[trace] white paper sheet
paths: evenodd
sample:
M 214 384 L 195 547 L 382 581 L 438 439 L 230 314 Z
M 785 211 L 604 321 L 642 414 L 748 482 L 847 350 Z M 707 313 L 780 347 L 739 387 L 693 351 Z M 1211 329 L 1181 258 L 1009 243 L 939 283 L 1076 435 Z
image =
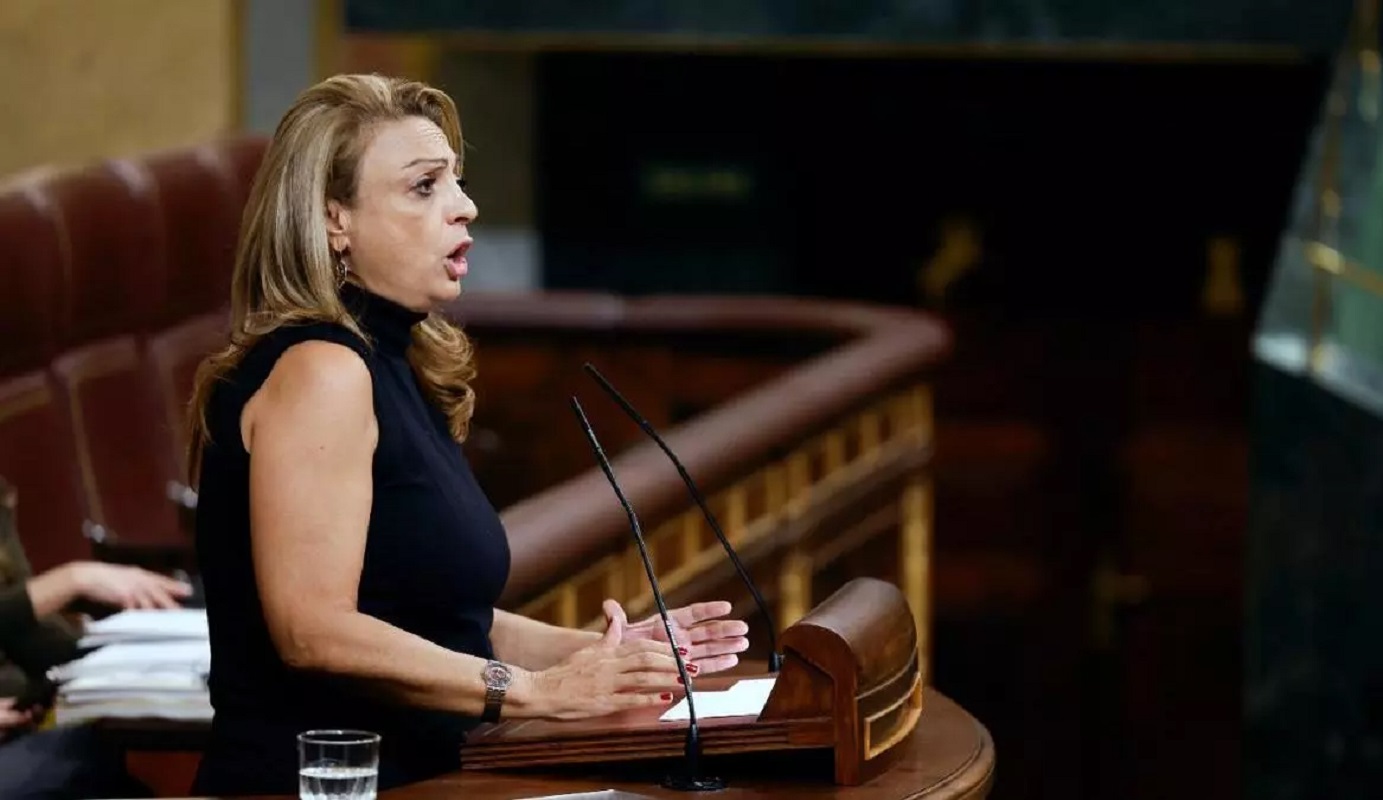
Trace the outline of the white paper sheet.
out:
M 206 683 L 202 675 L 183 672 L 163 672 L 143 673 L 118 672 L 109 674 L 91 675 L 76 678 L 62 685 L 59 696 L 62 700 L 70 703 L 94 701 L 98 698 L 111 697 L 132 698 L 149 697 L 154 698 L 199 696 L 207 693 Z
M 93 647 L 121 642 L 157 641 L 197 639 L 206 640 L 208 636 L 206 612 L 201 609 L 177 609 L 173 610 L 129 610 L 120 612 L 105 618 L 87 623 L 83 636 L 79 643 L 83 647 Z
M 762 710 L 773 688 L 775 678 L 766 678 L 741 680 L 725 691 L 695 691 L 693 695 L 698 720 L 716 717 L 757 716 Z M 681 721 L 689 719 L 687 700 L 684 698 L 660 716 L 660 721 Z
M 775 677 L 748 679 L 742 680 L 733 685 L 728 691 L 729 692 L 743 698 L 748 702 L 752 698 L 757 699 L 760 704 L 760 709 L 765 704 L 775 685 Z
M 76 660 L 56 667 L 49 671 L 49 678 L 60 684 L 78 677 L 126 672 L 181 672 L 189 674 L 206 674 L 210 667 L 210 653 L 209 642 L 202 640 L 173 640 L 164 642 L 123 643 L 107 645 Z
M 214 711 L 207 696 L 195 698 L 162 700 L 141 699 L 134 701 L 115 701 L 72 705 L 60 704 L 55 708 L 55 723 L 60 726 L 80 724 L 94 720 L 118 718 L 129 719 L 160 719 L 193 722 L 209 722 L 213 719 Z

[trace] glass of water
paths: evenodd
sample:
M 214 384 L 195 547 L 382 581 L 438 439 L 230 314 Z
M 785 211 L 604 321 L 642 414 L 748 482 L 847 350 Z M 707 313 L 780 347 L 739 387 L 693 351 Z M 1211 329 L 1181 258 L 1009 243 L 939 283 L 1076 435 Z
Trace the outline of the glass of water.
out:
M 313 730 L 298 735 L 300 800 L 376 800 L 380 736 L 366 731 L 344 730 Z

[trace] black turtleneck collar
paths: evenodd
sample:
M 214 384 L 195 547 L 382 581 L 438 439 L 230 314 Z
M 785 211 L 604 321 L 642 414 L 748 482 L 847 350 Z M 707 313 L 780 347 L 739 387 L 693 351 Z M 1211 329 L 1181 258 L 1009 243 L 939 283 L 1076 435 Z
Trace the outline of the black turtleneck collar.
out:
M 353 283 L 347 282 L 341 287 L 341 296 L 346 307 L 357 319 L 365 332 L 383 352 L 403 356 L 411 342 L 411 331 L 414 326 L 426 319 L 427 313 L 416 312 Z

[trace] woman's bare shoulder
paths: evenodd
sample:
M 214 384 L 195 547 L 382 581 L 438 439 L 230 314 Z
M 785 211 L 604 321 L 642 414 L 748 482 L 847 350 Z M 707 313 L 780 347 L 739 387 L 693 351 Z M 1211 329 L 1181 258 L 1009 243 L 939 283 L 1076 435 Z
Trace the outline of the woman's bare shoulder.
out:
M 248 451 L 256 428 L 270 424 L 280 435 L 352 435 L 374 427 L 372 379 L 369 369 L 359 354 L 347 346 L 323 340 L 309 340 L 288 347 L 278 359 L 264 383 L 247 404 L 242 419 L 242 432 Z
M 265 385 L 277 384 L 276 389 L 298 395 L 303 394 L 318 398 L 340 394 L 362 396 L 369 400 L 371 381 L 369 369 L 360 355 L 345 345 L 323 340 L 310 340 L 295 344 L 284 351 L 270 372 Z

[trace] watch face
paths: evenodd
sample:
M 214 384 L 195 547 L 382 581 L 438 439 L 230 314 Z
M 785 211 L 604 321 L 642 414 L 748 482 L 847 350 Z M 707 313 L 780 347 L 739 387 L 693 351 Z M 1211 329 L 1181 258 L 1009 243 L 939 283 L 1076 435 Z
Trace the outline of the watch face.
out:
M 512 681 L 512 672 L 506 665 L 496 662 L 489 662 L 483 669 L 483 679 L 487 688 L 500 689 L 507 689 Z

